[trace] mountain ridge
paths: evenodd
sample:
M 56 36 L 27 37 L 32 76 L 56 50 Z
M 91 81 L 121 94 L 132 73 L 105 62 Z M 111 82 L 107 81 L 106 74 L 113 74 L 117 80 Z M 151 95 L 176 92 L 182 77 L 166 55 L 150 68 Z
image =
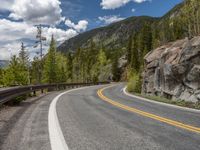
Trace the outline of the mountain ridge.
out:
M 137 32 L 141 29 L 144 24 L 149 24 L 147 23 L 154 24 L 161 23 L 161 24 L 167 19 L 172 17 L 177 14 L 182 7 L 184 3 L 179 3 L 181 4 L 178 4 L 169 11 L 164 15 L 162 17 L 142 16 L 134 16 L 130 17 L 118 22 L 112 23 L 106 26 L 93 29 L 80 34 L 68 40 L 67 40 L 60 45 L 58 47 L 58 51 L 63 52 L 61 53 L 73 52 L 77 50 L 79 48 L 85 48 L 89 47 L 89 41 L 94 41 L 98 48 L 99 47 L 103 45 L 106 49 L 117 48 L 123 48 L 127 43 L 128 38 L 133 34 Z M 119 39 L 122 37 L 123 35 L 123 39 Z
M 99 46 L 102 44 L 105 46 L 103 47 L 107 47 L 110 43 L 112 46 L 113 42 L 112 44 L 113 41 L 109 42 L 104 40 L 103 42 L 100 42 L 100 39 L 104 38 L 103 39 L 111 37 L 117 35 L 115 36 L 120 36 L 120 34 L 127 35 L 124 37 L 127 41 L 129 37 L 133 32 L 137 32 L 142 26 L 144 22 L 150 22 L 154 21 L 158 19 L 157 17 L 143 16 L 136 17 L 134 16 L 121 21 L 114 23 L 110 24 L 110 25 L 93 29 L 80 34 L 68 40 L 67 40 L 58 47 L 58 51 L 64 52 L 67 51 L 72 51 L 72 52 L 78 49 L 79 48 L 83 48 L 88 47 L 89 41 L 92 40 Z M 117 46 L 114 48 L 123 48 Z M 119 38 L 116 40 L 118 41 L 121 39 Z M 101 44 L 97 44 L 99 41 Z M 124 41 L 122 40 L 123 41 L 119 43 L 121 43 Z M 116 33 L 118 32 L 119 34 Z

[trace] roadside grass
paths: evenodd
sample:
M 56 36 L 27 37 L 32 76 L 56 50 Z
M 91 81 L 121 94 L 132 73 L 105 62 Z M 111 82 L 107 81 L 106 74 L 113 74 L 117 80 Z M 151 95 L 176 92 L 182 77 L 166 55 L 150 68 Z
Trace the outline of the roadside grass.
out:
M 170 104 L 171 104 L 183 107 L 191 108 L 195 109 L 200 110 L 200 102 L 195 103 L 186 101 L 184 100 L 172 100 L 158 96 L 151 96 L 137 93 L 129 92 L 137 96 L 149 99 L 150 100 L 152 100 L 165 103 Z

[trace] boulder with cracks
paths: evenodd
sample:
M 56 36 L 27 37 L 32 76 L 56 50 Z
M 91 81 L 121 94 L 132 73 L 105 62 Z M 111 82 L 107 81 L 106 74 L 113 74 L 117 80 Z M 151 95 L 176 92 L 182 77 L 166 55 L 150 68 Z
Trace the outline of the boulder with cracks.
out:
M 194 102 L 200 101 L 200 36 L 190 39 L 186 38 L 182 40 L 177 40 L 179 41 L 169 43 L 154 50 L 148 53 L 145 57 L 145 69 L 143 73 L 143 81 L 142 92 L 149 95 L 154 95 L 161 96 L 172 99 L 179 99 Z

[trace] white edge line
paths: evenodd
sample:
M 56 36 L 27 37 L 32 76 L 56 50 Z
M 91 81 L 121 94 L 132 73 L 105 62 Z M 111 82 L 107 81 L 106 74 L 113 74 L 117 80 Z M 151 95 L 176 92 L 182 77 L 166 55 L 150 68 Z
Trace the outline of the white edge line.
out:
M 89 87 L 83 87 L 81 88 L 73 89 L 62 93 L 55 97 L 51 103 L 49 108 L 48 119 L 48 126 L 50 142 L 51 146 L 51 150 L 69 150 L 68 146 L 67 145 L 63 134 L 60 126 L 57 114 L 56 107 L 57 102 L 61 96 L 70 92 L 82 89 L 89 88 Z M 91 87 L 93 86 L 89 86 Z
M 182 110 L 190 111 L 191 112 L 200 113 L 200 110 L 198 110 L 190 108 L 183 107 L 170 104 L 160 102 L 152 100 L 149 100 L 149 99 L 137 96 L 134 95 L 127 92 L 126 89 L 127 91 L 127 86 L 123 88 L 123 93 L 128 96 L 134 98 L 136 98 L 140 100 L 146 101 L 152 103 L 161 105 L 175 108 Z

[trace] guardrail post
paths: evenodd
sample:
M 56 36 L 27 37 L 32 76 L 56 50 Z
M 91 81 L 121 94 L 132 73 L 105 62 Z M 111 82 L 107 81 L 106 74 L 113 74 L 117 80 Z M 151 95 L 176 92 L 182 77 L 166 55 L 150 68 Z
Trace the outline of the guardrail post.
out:
M 55 89 L 57 92 L 59 89 L 59 85 L 57 83 Z
M 33 96 L 36 96 L 36 91 L 33 91 Z

